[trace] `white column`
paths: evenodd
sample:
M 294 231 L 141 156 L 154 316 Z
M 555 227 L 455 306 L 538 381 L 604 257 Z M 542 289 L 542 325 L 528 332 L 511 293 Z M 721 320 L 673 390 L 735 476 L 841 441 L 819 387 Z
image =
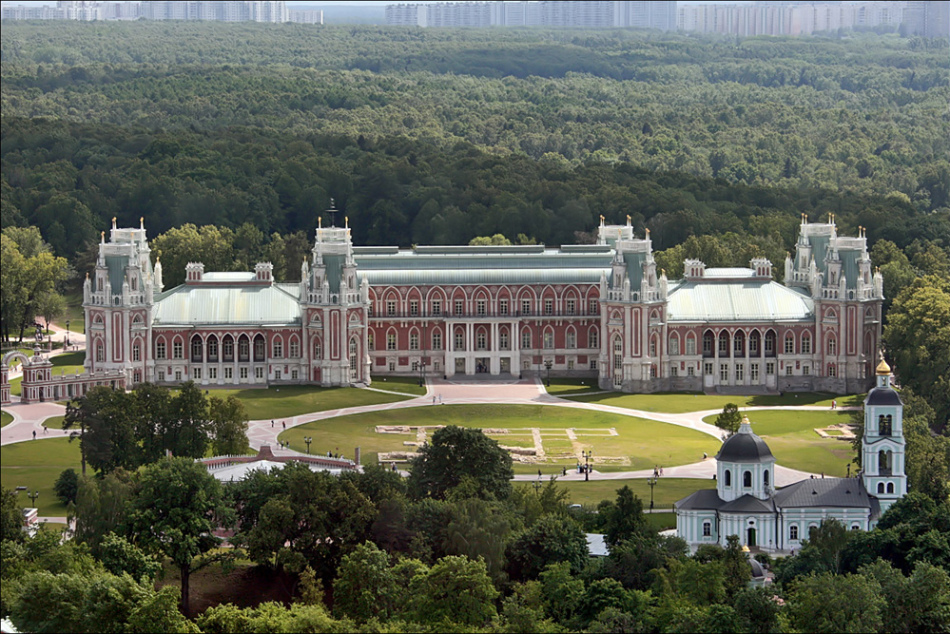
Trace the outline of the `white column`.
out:
M 500 348 L 498 339 L 499 333 L 498 322 L 492 322 L 490 332 L 490 343 L 489 347 L 490 353 L 490 373 L 497 376 L 500 372 Z

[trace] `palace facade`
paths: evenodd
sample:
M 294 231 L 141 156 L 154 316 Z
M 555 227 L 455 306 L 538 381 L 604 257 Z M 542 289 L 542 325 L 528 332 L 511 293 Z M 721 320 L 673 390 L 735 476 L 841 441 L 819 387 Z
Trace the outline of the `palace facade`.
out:
M 160 261 L 152 264 L 145 228 L 113 228 L 107 242 L 104 233 L 95 270 L 84 285 L 88 372 L 122 372 L 129 385 L 145 381 L 173 384 L 188 380 L 207 386 L 314 384 L 329 386 L 368 384 L 377 376 L 544 375 L 591 377 L 604 389 L 634 392 L 685 390 L 735 392 L 817 390 L 848 394 L 869 388 L 881 333 L 882 277 L 872 269 L 864 236 L 839 237 L 834 222 L 813 225 L 803 219 L 795 255 L 785 261 L 784 285 L 773 281 L 771 262 L 754 258 L 748 268 L 708 268 L 700 261 L 686 260 L 684 279 L 671 281 L 655 265 L 649 233 L 637 238 L 631 225 L 600 225 L 596 245 L 482 246 L 353 247 L 349 227 L 317 228 L 311 256 L 302 265 L 299 283 L 277 283 L 269 263 L 258 263 L 253 272 L 206 272 L 202 263 L 188 263 L 184 284 L 164 290 Z

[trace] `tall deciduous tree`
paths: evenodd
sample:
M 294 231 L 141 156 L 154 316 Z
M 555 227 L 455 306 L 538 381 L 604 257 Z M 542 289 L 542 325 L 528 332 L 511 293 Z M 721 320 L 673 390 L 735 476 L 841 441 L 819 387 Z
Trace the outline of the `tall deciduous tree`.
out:
M 792 585 L 788 594 L 788 608 L 791 622 L 796 631 L 823 633 L 859 633 L 880 631 L 882 624 L 882 614 L 885 604 L 880 585 L 876 580 L 860 575 L 835 575 L 830 572 L 801 578 Z
M 501 500 L 507 499 L 511 489 L 510 481 L 513 476 L 511 456 L 498 446 L 497 442 L 482 434 L 480 429 L 464 428 L 452 425 L 436 431 L 427 445 L 423 446 L 417 457 L 413 459 L 408 485 L 410 494 L 417 498 L 429 496 L 444 499 L 448 491 L 461 483 L 464 475 L 472 478 L 477 485 L 477 491 L 480 496 Z
M 462 556 L 448 556 L 439 560 L 426 573 L 417 575 L 411 580 L 410 588 L 415 606 L 415 618 L 418 622 L 437 626 L 445 622 L 477 627 L 484 626 L 496 616 L 494 601 L 498 594 L 490 579 L 484 562 L 480 560 L 474 561 Z
M 181 604 L 183 613 L 190 614 L 190 575 L 209 561 L 204 556 L 219 543 L 212 533 L 226 514 L 220 485 L 204 466 L 188 458 L 167 458 L 139 470 L 134 476 L 129 518 L 130 532 L 134 542 L 145 549 L 168 557 L 179 570 L 181 579 Z
M 208 400 L 209 415 L 213 437 L 213 452 L 217 455 L 240 455 L 247 452 L 249 444 L 247 436 L 247 427 L 248 419 L 243 402 L 232 395 L 224 399 L 213 396 Z

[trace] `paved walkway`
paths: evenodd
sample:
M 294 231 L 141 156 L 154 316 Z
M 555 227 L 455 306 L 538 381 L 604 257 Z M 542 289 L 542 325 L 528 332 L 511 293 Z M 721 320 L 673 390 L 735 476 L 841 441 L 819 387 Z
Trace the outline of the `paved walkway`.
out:
M 419 407 L 437 407 L 444 404 L 536 404 L 605 412 L 624 416 L 637 417 L 684 427 L 721 439 L 724 431 L 703 421 L 706 416 L 717 414 L 722 410 L 709 410 L 676 414 L 641 411 L 592 403 L 575 402 L 548 395 L 539 379 L 527 379 L 496 382 L 432 379 L 428 382 L 426 395 L 397 402 L 329 410 L 290 417 L 249 421 L 248 438 L 253 449 L 269 444 L 277 455 L 302 455 L 297 451 L 279 448 L 278 437 L 284 430 L 308 423 L 350 415 Z M 68 433 L 53 428 L 45 434 L 42 422 L 50 417 L 65 414 L 65 407 L 52 403 L 23 404 L 15 403 L 3 409 L 14 416 L 14 422 L 3 428 L 0 438 L 2 445 L 33 440 L 33 430 L 37 440 L 64 436 Z M 709 458 L 692 464 L 664 467 L 664 477 L 681 478 L 712 479 L 716 469 L 715 459 Z M 631 471 L 591 472 L 591 480 L 614 480 L 652 477 L 652 469 Z M 784 486 L 817 475 L 776 465 L 775 485 Z M 742 407 L 742 411 L 780 410 L 829 411 L 823 406 Z M 562 481 L 584 481 L 584 475 L 569 471 Z M 528 474 L 514 476 L 517 481 L 532 481 L 538 476 Z M 318 454 L 327 449 L 338 449 L 315 445 L 312 450 Z M 343 448 L 344 454 L 354 448 Z

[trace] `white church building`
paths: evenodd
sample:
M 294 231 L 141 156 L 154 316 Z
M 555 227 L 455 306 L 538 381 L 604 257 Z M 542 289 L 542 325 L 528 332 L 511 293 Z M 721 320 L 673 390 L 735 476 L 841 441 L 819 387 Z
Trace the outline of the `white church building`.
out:
M 717 488 L 698 491 L 675 503 L 678 536 L 686 540 L 692 550 L 703 544 L 725 544 L 728 536 L 737 535 L 743 545 L 764 550 L 787 551 L 800 548 L 810 530 L 828 519 L 836 519 L 852 530 L 870 530 L 875 526 L 880 515 L 907 492 L 902 415 L 903 406 L 898 394 L 891 386 L 891 369 L 882 358 L 877 368 L 877 382 L 864 401 L 864 433 L 862 441 L 862 471 L 850 478 L 810 478 L 779 489 L 774 486 L 776 460 L 765 441 L 753 432 L 748 418 L 744 418 L 739 431 L 724 442 L 717 456 Z

